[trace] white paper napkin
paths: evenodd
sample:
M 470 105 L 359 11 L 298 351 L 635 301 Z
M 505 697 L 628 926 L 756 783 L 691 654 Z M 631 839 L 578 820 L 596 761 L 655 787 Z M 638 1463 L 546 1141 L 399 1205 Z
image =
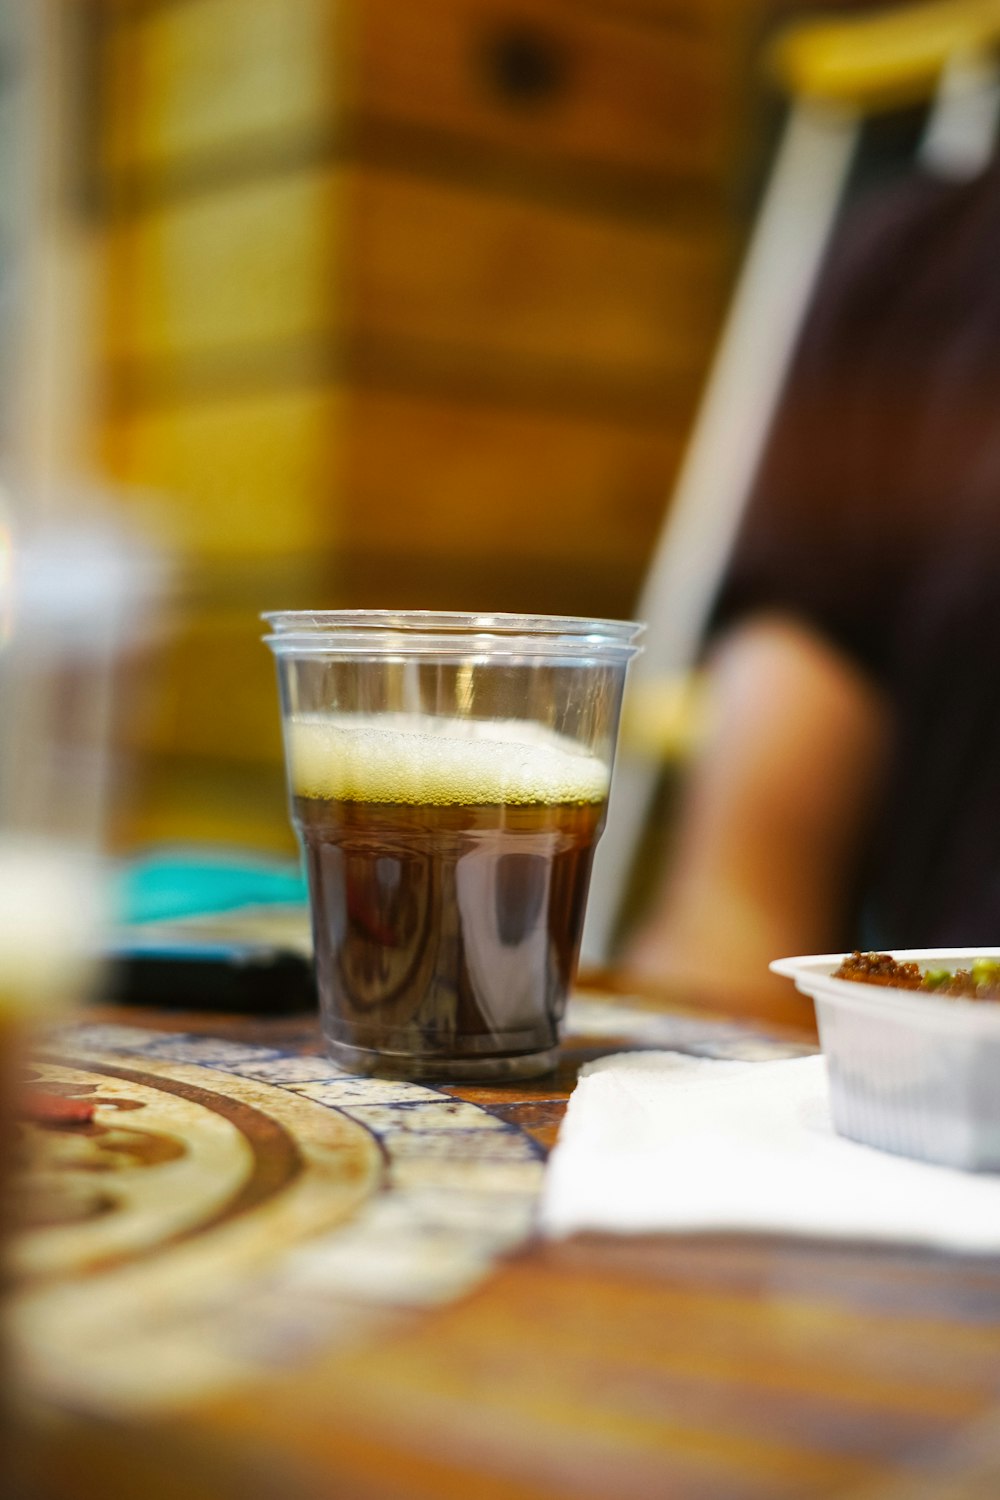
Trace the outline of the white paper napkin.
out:
M 726 1230 L 901 1242 L 976 1252 L 1000 1251 L 1000 1175 L 967 1173 L 887 1154 L 836 1136 L 829 1117 L 825 1063 L 821 1056 L 764 1062 L 718 1061 L 661 1051 L 616 1054 L 585 1066 L 547 1168 L 540 1213 L 543 1232 L 556 1237 L 584 1230 L 630 1232 Z

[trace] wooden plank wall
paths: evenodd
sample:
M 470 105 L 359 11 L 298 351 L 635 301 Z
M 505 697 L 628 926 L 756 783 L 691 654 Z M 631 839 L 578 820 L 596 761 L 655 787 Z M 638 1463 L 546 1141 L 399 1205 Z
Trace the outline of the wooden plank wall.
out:
M 162 656 L 134 734 L 145 775 L 130 835 L 285 839 L 272 668 L 258 641 L 257 610 L 271 606 L 409 606 L 628 614 L 658 526 L 730 282 L 739 230 L 730 192 L 747 72 L 748 9 L 729 0 L 168 0 L 98 0 L 98 180 L 104 256 L 98 463 L 129 491 L 156 496 L 164 532 L 180 561 L 187 602 L 174 648 Z

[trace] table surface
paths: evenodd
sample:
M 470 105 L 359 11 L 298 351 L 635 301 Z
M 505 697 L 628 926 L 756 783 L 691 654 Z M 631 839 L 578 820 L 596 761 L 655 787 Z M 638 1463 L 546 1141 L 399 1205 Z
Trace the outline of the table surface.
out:
M 82 1012 L 50 1035 L 34 1063 L 36 1085 L 78 1117 L 28 1123 L 27 1227 L 16 1241 L 9 1323 L 15 1352 L 16 1458 L 24 1495 L 202 1500 L 280 1496 L 407 1500 L 411 1497 L 589 1497 L 748 1500 L 829 1496 L 882 1500 L 1000 1496 L 1000 1260 L 903 1248 L 732 1235 L 584 1236 L 545 1243 L 532 1227 L 545 1162 L 581 1061 L 625 1047 L 673 1047 L 707 1056 L 777 1056 L 805 1048 L 714 1019 L 591 991 L 577 996 L 560 1070 L 528 1084 L 432 1087 L 345 1078 L 324 1059 L 313 1019 L 261 1021 L 103 1009 Z

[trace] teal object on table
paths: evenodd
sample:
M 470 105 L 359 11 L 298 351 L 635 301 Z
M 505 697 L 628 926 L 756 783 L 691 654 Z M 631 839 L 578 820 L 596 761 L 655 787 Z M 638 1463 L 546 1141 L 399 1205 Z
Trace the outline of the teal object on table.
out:
M 128 861 L 119 868 L 114 884 L 115 918 L 124 925 L 185 919 L 252 906 L 307 904 L 307 885 L 297 865 L 225 853 L 213 854 L 190 850 L 174 850 L 151 853 Z

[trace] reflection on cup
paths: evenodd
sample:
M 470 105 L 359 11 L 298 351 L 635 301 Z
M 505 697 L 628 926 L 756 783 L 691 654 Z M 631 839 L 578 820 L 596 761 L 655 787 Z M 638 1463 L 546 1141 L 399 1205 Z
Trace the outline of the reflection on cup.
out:
M 628 623 L 519 617 L 349 612 L 337 614 L 268 616 L 279 669 L 292 814 L 307 863 L 322 1025 L 333 1056 L 351 1069 L 412 1077 L 525 1077 L 551 1069 L 557 1058 L 559 1025 L 577 962 L 592 858 L 604 821 L 622 689 L 637 627 Z

